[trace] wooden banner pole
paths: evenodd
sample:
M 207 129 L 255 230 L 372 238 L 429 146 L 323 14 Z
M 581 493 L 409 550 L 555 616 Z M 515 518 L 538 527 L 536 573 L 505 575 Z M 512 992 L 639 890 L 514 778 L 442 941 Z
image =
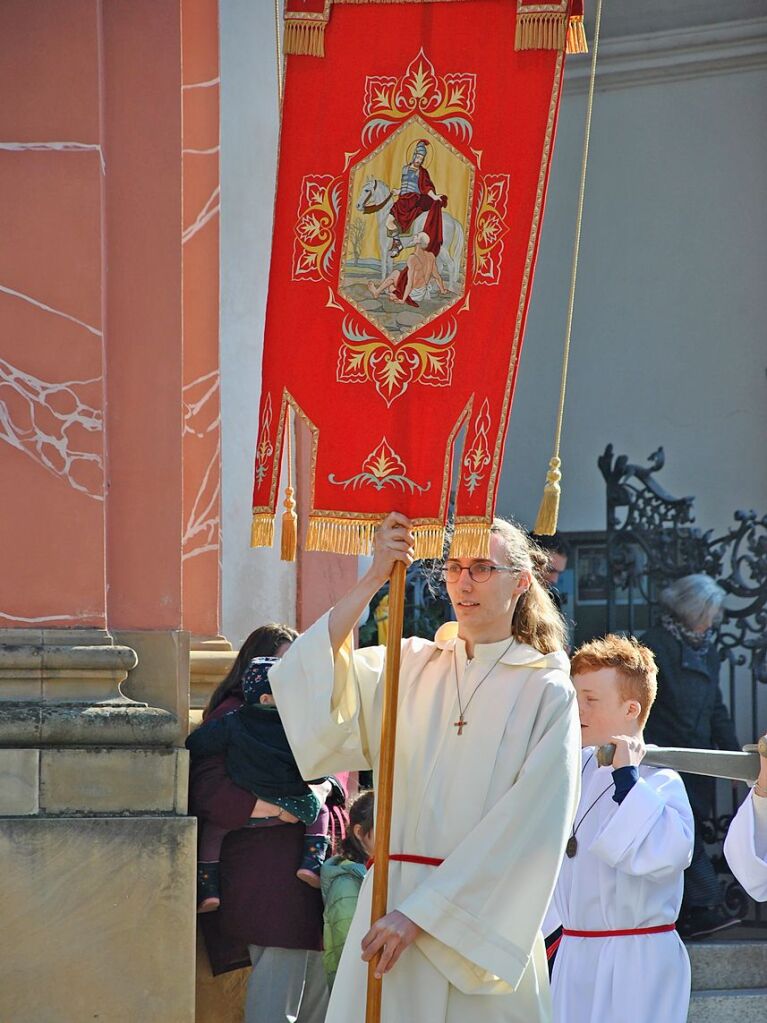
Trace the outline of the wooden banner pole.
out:
M 387 645 L 385 668 L 385 686 L 382 711 L 381 742 L 378 773 L 375 780 L 375 799 L 376 809 L 374 855 L 375 859 L 372 898 L 371 925 L 387 914 L 388 892 L 388 878 L 393 790 L 401 642 L 403 630 L 406 577 L 406 566 L 401 562 L 396 562 L 390 580 Z M 369 963 L 367 987 L 366 1023 L 380 1023 L 381 1011 L 382 981 L 374 976 L 377 958 Z

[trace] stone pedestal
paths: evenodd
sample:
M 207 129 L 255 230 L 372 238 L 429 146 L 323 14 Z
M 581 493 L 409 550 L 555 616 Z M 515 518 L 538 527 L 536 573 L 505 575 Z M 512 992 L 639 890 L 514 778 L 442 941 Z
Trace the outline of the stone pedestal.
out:
M 195 822 L 186 816 L 129 816 L 0 818 L 0 862 L 3 880 L 3 925 L 0 929 L 0 1019 L 9 1023 L 83 1023 L 94 1020 L 116 1023 L 191 1023 L 194 1019 L 194 926 Z
M 129 680 L 140 664 L 136 650 L 103 630 L 13 630 L 0 631 L 0 873 L 3 879 L 4 925 L 0 930 L 0 1019 L 22 1023 L 77 1023 L 97 1018 L 116 1023 L 190 1023 L 194 1020 L 195 890 L 196 821 L 187 814 L 188 752 L 179 746 L 179 676 L 188 679 L 188 635 L 154 634 L 147 648 L 167 655 L 148 662 L 132 687 Z M 137 694 L 154 690 L 159 706 L 125 696 L 123 685 Z

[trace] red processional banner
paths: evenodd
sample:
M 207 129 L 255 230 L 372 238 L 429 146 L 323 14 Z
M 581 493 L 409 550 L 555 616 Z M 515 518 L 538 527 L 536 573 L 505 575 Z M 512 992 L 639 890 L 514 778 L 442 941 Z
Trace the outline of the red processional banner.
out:
M 287 62 L 255 467 L 252 544 L 271 545 L 279 501 L 280 467 L 289 407 L 308 426 L 313 440 L 308 548 L 364 554 L 369 548 L 374 528 L 393 507 L 415 520 L 418 557 L 440 557 L 451 491 L 455 492 L 454 554 L 474 553 L 484 547 L 493 513 L 540 233 L 567 47 L 583 49 L 580 0 L 398 0 L 288 0 L 286 14 Z M 466 436 L 453 480 L 454 446 L 463 429 Z

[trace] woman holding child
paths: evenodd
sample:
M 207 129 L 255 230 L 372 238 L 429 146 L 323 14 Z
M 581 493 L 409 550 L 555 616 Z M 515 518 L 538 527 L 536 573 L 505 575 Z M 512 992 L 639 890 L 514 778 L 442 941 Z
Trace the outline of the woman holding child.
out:
M 275 818 L 271 810 L 262 810 L 254 793 L 235 783 L 227 773 L 227 755 L 222 752 L 194 759 L 190 779 L 190 811 L 201 818 L 201 835 L 207 825 L 226 833 L 220 851 L 218 909 L 200 916 L 213 975 L 252 965 L 247 991 L 245 1023 L 275 1023 L 288 1019 L 303 1023 L 323 1023 L 327 1002 L 327 985 L 322 962 L 323 911 L 320 890 L 297 876 L 305 851 L 305 825 Z M 246 706 L 242 683 L 254 658 L 282 656 L 297 636 L 293 629 L 271 624 L 255 630 L 245 642 L 231 671 L 211 697 L 203 720 L 218 721 Z

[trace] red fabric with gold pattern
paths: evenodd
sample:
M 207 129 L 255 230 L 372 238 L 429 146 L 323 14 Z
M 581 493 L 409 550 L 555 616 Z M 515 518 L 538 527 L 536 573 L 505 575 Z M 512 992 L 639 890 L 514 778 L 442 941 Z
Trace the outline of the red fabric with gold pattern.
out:
M 286 412 L 289 403 L 314 433 L 308 548 L 356 552 L 367 550 L 375 524 L 394 507 L 416 520 L 418 556 L 440 555 L 451 484 L 456 488 L 457 542 L 473 549 L 485 542 L 493 512 L 540 231 L 565 59 L 563 49 L 514 52 L 518 5 L 508 0 L 454 0 L 448 3 L 335 3 L 325 31 L 325 58 L 288 57 L 265 338 L 254 495 L 253 543 L 272 543 Z M 453 446 L 463 427 L 466 437 L 455 479 L 451 479 Z M 395 217 L 398 209 L 420 206 L 417 217 Z M 441 215 L 441 242 L 433 223 Z

